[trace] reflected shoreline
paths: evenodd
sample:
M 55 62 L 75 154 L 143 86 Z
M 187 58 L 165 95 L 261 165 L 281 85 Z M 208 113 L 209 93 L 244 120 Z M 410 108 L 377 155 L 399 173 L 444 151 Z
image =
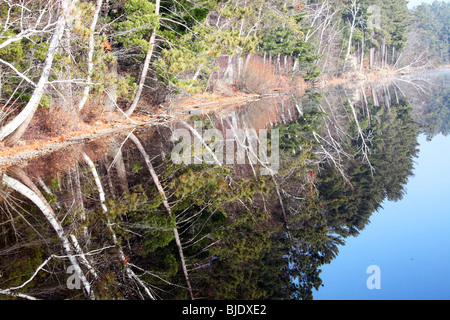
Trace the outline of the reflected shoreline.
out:
M 383 84 L 390 86 L 397 81 L 402 81 L 410 83 L 419 82 L 426 78 L 437 76 L 448 73 L 450 69 L 448 67 L 429 70 L 425 70 L 405 75 L 390 75 L 380 78 L 376 76 L 366 78 L 360 81 L 348 79 L 344 79 L 337 81 L 321 81 L 312 85 L 310 88 L 290 88 L 284 89 L 273 94 L 268 94 L 260 96 L 251 95 L 247 97 L 229 99 L 215 103 L 206 103 L 184 107 L 177 112 L 172 112 L 168 114 L 163 114 L 152 117 L 135 118 L 132 123 L 125 121 L 121 123 L 102 124 L 91 128 L 87 131 L 77 131 L 44 140 L 44 141 L 39 140 L 29 143 L 12 147 L 3 147 L 0 151 L 0 169 L 13 165 L 63 149 L 69 146 L 103 138 L 106 136 L 117 134 L 123 131 L 146 127 L 163 123 L 167 124 L 188 118 L 190 109 L 194 110 L 200 114 L 214 113 L 229 114 L 249 101 L 261 101 L 275 99 L 283 99 L 282 96 L 298 95 L 302 95 L 304 90 L 310 91 L 315 90 L 324 91 L 331 90 L 336 87 L 357 88 L 369 86 L 379 86 Z

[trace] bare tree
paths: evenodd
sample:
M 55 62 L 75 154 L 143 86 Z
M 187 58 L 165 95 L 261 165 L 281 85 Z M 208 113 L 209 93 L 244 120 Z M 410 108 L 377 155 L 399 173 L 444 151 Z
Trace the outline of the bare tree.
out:
M 133 134 L 131 134 L 130 139 L 136 146 L 144 158 L 145 161 L 150 174 L 157 189 L 163 200 L 163 205 L 167 212 L 168 216 L 173 216 L 166 194 L 163 187 L 147 153 L 137 137 Z M 182 269 L 184 274 L 187 286 L 189 293 L 191 299 L 194 300 L 191 284 L 188 272 L 186 265 L 186 260 L 184 256 L 183 249 L 180 239 L 177 226 L 175 226 L 173 230 L 175 240 L 178 250 L 181 262 Z
M 351 15 L 351 19 L 352 20 L 348 21 L 350 28 L 350 33 L 349 35 L 347 49 L 344 61 L 343 69 L 345 72 L 345 70 L 347 63 L 351 50 L 352 44 L 352 40 L 356 25 L 359 19 L 358 14 L 359 16 L 360 6 L 360 2 L 359 4 L 357 0 L 351 0 L 351 5 L 349 9 L 348 10 Z
M 6 144 L 11 145 L 15 144 L 23 134 L 31 121 L 44 93 L 53 63 L 54 58 L 64 32 L 65 25 L 70 16 L 71 10 L 77 1 L 78 0 L 60 0 L 60 14 L 55 26 L 51 39 L 39 80 L 36 84 L 32 95 L 24 109 L 12 120 L 1 128 L 0 129 L 0 141 L 4 140 L 8 137 Z M 16 36 L 4 42 L 2 45 L 7 42 L 17 41 L 28 35 L 31 31 L 24 30 L 21 37 Z
M 151 300 L 155 300 L 155 296 L 149 288 L 135 273 L 132 269 L 126 258 L 125 254 L 120 244 L 114 231 L 113 226 L 108 216 L 107 218 L 107 227 L 112 235 L 113 243 L 117 247 L 120 259 L 125 265 L 126 273 L 129 279 L 136 282 L 140 287 L 142 287 Z M 101 207 L 104 213 L 107 214 L 108 210 L 105 203 L 106 201 L 105 193 L 97 171 L 95 165 L 87 154 L 83 152 L 82 156 L 89 168 L 93 176 L 99 195 Z
M 3 176 L 3 181 L 7 186 L 23 195 L 35 204 L 41 211 L 56 233 L 68 258 L 71 263 L 78 278 L 83 286 L 85 296 L 91 299 L 95 298 L 94 294 L 91 290 L 91 285 L 87 280 L 82 269 L 81 268 L 69 241 L 59 221 L 51 207 L 31 180 L 24 173 L 20 171 L 16 173 L 19 174 L 26 184 L 26 185 L 15 179 L 6 175 Z
M 90 29 L 88 54 L 87 61 L 88 66 L 86 84 L 83 91 L 82 97 L 80 101 L 78 106 L 78 110 L 81 110 L 84 106 L 88 98 L 90 89 L 91 76 L 94 68 L 93 57 L 94 50 L 95 46 L 95 33 L 96 27 L 101 9 L 103 0 L 97 0 L 96 4 L 96 8 L 91 25 Z

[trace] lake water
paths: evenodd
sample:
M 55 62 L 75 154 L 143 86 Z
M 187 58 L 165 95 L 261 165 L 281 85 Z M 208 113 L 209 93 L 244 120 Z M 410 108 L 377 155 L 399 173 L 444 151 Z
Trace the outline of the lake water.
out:
M 395 79 L 389 83 L 357 84 L 308 90 L 305 94 L 296 90 L 243 105 L 228 106 L 210 113 L 202 112 L 184 121 L 175 121 L 116 134 L 75 146 L 2 170 L 3 182 L 0 193 L 0 297 L 34 299 L 358 299 L 448 299 L 450 280 L 446 273 L 450 265 L 450 218 L 448 207 L 450 169 L 444 165 L 450 158 L 450 116 L 448 71 Z
M 426 141 L 426 136 L 419 136 L 420 151 L 414 171 L 414 175 L 407 184 L 407 193 L 402 201 L 384 203 L 382 209 L 371 217 L 371 222 L 359 236 L 348 240 L 345 246 L 341 246 L 339 256 L 329 265 L 323 267 L 322 278 L 325 286 L 314 294 L 315 299 L 450 299 L 450 278 L 447 273 L 450 268 L 450 212 L 448 207 L 450 191 L 450 168 L 439 164 L 450 162 L 450 137 L 438 136 L 431 141 Z M 379 265 L 381 274 L 381 288 L 369 290 L 366 283 L 371 274 L 367 273 L 367 268 L 372 265 Z

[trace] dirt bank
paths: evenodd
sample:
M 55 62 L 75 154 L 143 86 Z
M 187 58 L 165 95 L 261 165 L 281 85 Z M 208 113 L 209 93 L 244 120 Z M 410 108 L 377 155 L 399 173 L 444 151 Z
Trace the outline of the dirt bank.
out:
M 44 139 L 38 139 L 31 141 L 23 141 L 12 147 L 8 147 L 0 146 L 0 169 L 15 165 L 28 160 L 55 152 L 69 146 L 95 140 L 124 131 L 128 131 L 135 128 L 155 125 L 183 119 L 189 117 L 192 110 L 198 110 L 201 114 L 231 105 L 242 104 L 262 97 L 258 95 L 244 95 L 238 96 L 217 98 L 215 101 L 208 101 L 210 98 L 199 103 L 199 99 L 185 99 L 184 104 L 170 108 L 170 110 L 163 109 L 157 114 L 150 116 L 133 116 L 130 120 L 126 119 L 109 123 L 99 123 L 91 125 L 84 125 L 82 129 L 77 131 Z

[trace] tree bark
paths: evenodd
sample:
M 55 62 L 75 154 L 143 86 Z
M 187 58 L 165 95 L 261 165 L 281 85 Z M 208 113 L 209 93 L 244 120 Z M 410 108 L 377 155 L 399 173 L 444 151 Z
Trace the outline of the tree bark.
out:
M 350 34 L 349 36 L 347 50 L 346 55 L 344 61 L 343 71 L 345 72 L 346 65 L 351 51 L 353 34 L 356 26 L 357 15 L 359 11 L 359 5 L 357 5 L 356 0 L 352 0 L 352 3 L 351 7 L 350 12 L 352 15 L 352 21 L 350 25 Z
M 156 300 L 153 294 L 138 276 L 134 272 L 126 261 L 126 257 L 119 243 L 116 235 L 113 229 L 109 218 L 107 216 L 107 229 L 111 232 L 114 245 L 118 248 L 119 256 L 121 260 L 125 265 L 126 272 L 129 279 L 137 282 L 143 288 L 146 293 L 152 300 Z M 95 183 L 98 191 L 102 209 L 106 215 L 108 211 L 105 202 L 106 200 L 104 191 L 101 183 L 100 178 L 94 164 L 87 154 L 83 152 L 83 157 L 85 161 L 88 165 L 94 178 Z
M 31 189 L 37 189 L 36 187 L 30 188 L 17 180 L 6 175 L 3 176 L 3 181 L 7 186 L 23 195 L 35 204 L 42 212 L 55 231 L 69 260 L 74 268 L 76 275 L 84 287 L 85 295 L 93 300 L 94 296 L 91 291 L 91 287 L 84 274 L 76 258 L 62 227 L 56 216 L 50 206 L 42 195 L 35 192 Z M 31 181 L 28 177 L 24 183 L 30 184 Z
M 375 48 L 371 47 L 373 48 L 370 48 L 369 55 L 369 67 L 372 71 L 373 67 L 374 55 L 374 52 Z
M 365 36 L 364 31 L 363 29 L 362 35 L 361 52 L 360 69 L 359 67 L 360 71 L 362 71 L 364 64 L 365 48 Z

